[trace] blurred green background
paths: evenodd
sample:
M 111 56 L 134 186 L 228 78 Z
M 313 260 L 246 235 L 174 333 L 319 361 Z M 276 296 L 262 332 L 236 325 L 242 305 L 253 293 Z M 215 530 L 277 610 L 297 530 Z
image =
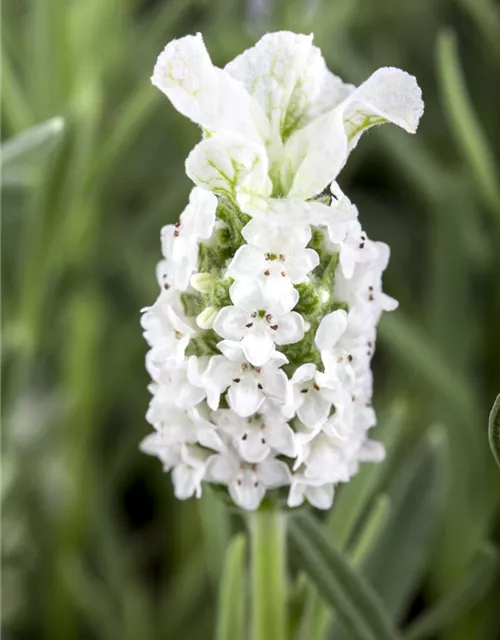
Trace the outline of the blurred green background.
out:
M 380 437 L 389 444 L 389 460 L 376 471 L 364 469 L 352 486 L 341 487 L 333 514 L 325 516 L 334 544 L 344 547 L 376 587 L 403 631 L 426 610 L 468 588 L 467 597 L 455 602 L 445 624 L 421 637 L 457 640 L 492 640 L 500 637 L 500 588 L 492 546 L 500 537 L 500 478 L 487 444 L 487 416 L 500 385 L 500 7 L 491 0 L 274 0 L 4 0 L 2 27 L 2 137 L 5 143 L 2 198 L 3 406 L 3 598 L 2 625 L 5 639 L 202 640 L 213 638 L 221 567 L 230 536 L 245 526 L 240 516 L 227 511 L 209 491 L 200 501 L 177 502 L 159 462 L 141 454 L 136 447 L 148 430 L 144 417 L 149 397 L 138 311 L 156 298 L 155 264 L 160 256 L 159 231 L 182 212 L 191 186 L 184 172 L 184 159 L 200 136 L 196 127 L 178 114 L 149 81 L 156 56 L 170 39 L 201 30 L 215 63 L 222 66 L 267 31 L 282 29 L 313 33 L 331 69 L 349 82 L 359 83 L 381 65 L 398 66 L 417 76 L 427 108 L 415 138 L 388 126 L 366 134 L 340 177 L 340 185 L 357 205 L 369 235 L 390 244 L 393 257 L 385 278 L 385 290 L 400 301 L 400 310 L 383 318 L 375 363 L 375 395 Z M 298 618 L 306 605 L 319 606 L 316 595 L 300 576 L 291 605 Z M 390 515 L 362 537 L 381 490 L 391 503 Z M 308 628 L 302 640 L 332 637 Z M 23 136 L 24 131 L 56 116 L 59 120 Z

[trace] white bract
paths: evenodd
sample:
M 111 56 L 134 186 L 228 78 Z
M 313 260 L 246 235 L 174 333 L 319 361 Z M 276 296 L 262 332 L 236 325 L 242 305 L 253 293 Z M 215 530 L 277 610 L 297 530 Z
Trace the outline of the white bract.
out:
M 164 226 L 161 233 L 163 258 L 156 269 L 160 292 L 157 301 L 145 311 L 141 321 L 150 350 L 146 358 L 152 396 L 147 417 L 155 431 L 144 439 L 141 450 L 158 457 L 171 474 L 178 499 L 201 495 L 203 482 L 225 485 L 232 500 L 244 510 L 257 509 L 266 495 L 294 507 L 306 500 L 318 509 L 330 508 L 337 483 L 346 482 L 357 472 L 360 462 L 383 460 L 383 447 L 367 437 L 376 420 L 371 404 L 372 388 L 371 359 L 375 350 L 376 326 L 382 312 L 396 308 L 397 302 L 382 292 L 382 274 L 389 261 L 389 247 L 369 239 L 358 218 L 358 210 L 336 184 L 337 177 L 364 130 L 389 121 L 414 134 L 423 110 L 420 90 L 413 76 L 395 68 L 379 68 L 360 88 L 345 84 L 329 71 L 311 36 L 281 32 L 269 34 L 222 69 L 213 66 L 200 34 L 171 41 L 158 58 L 152 80 L 177 110 L 202 127 L 203 137 L 186 159 L 186 173 L 195 185 L 178 223 Z

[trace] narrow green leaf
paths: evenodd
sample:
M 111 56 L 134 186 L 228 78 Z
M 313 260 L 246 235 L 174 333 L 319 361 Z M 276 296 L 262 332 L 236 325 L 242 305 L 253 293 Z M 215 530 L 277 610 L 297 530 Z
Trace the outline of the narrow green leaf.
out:
M 366 520 L 362 526 L 359 535 L 348 552 L 348 556 L 351 562 L 354 567 L 361 567 L 363 563 L 367 558 L 383 533 L 390 513 L 390 498 L 385 494 L 377 496 Z M 312 607 L 313 612 L 310 616 L 311 630 L 311 634 L 308 639 L 309 640 L 316 638 L 324 638 L 327 630 L 333 624 L 333 618 L 331 609 L 325 605 L 324 600 L 321 600 Z M 312 594 L 318 598 L 316 590 Z
M 363 465 L 358 474 L 348 483 L 342 486 L 335 499 L 335 505 L 327 522 L 328 537 L 337 548 L 346 550 L 368 509 L 369 503 L 378 491 L 384 475 L 397 448 L 407 415 L 406 404 L 400 401 L 396 401 L 382 418 L 380 426 L 376 430 L 376 438 L 382 442 L 386 448 L 387 460 L 385 465 Z M 331 610 L 325 603 L 313 586 L 309 585 L 306 610 L 302 626 L 304 630 L 301 637 L 310 640 L 318 638 L 323 638 L 332 618 Z M 358 545 L 364 545 L 366 539 L 360 539 L 351 553 L 357 554 Z M 361 535 L 369 535 L 365 528 L 370 526 L 373 510 Z M 375 535 L 369 545 L 376 542 Z M 363 560 L 358 553 L 358 561 Z M 370 549 L 366 549 L 362 552 L 368 553 Z
M 3 175 L 3 184 L 7 186 L 28 186 L 33 183 L 37 173 L 43 166 L 44 162 L 64 132 L 64 120 L 60 117 L 55 117 L 43 123 L 30 128 L 4 143 L 2 147 L 2 158 L 1 163 Z
M 496 399 L 491 411 L 489 419 L 489 440 L 492 451 L 498 466 L 500 467 L 500 393 Z
M 246 571 L 245 567 L 246 537 L 243 533 L 233 538 L 227 550 L 220 587 L 217 622 L 216 640 L 244 640 L 246 624 Z
M 458 56 L 456 37 L 450 29 L 443 29 L 437 38 L 437 66 L 439 86 L 447 115 L 448 115 L 453 134 L 474 176 L 480 194 L 493 215 L 500 221 L 500 192 L 494 158 L 485 135 L 479 122 L 468 94 Z
M 356 640 L 393 640 L 398 637 L 379 598 L 362 576 L 355 573 L 341 553 L 330 543 L 319 524 L 310 517 L 299 515 L 290 520 L 290 535 L 302 567 L 308 574 L 328 602 L 333 606 L 344 626 Z
M 407 606 L 419 583 L 428 561 L 431 549 L 431 544 L 438 527 L 443 503 L 446 466 L 446 458 L 444 454 L 445 436 L 443 430 L 435 430 L 430 433 L 430 437 L 404 460 L 401 466 L 393 476 L 387 488 L 387 493 L 391 499 L 391 512 L 384 531 L 363 566 L 363 572 L 384 602 L 392 617 L 398 620 L 404 615 Z
M 422 640 L 426 638 L 435 637 L 437 633 L 446 629 L 469 610 L 477 603 L 481 601 L 491 586 L 498 572 L 498 552 L 491 544 L 486 544 L 478 553 L 468 574 L 462 583 L 427 612 L 418 617 L 408 628 L 405 636 L 406 640 Z
M 377 497 L 367 519 L 366 523 L 354 545 L 352 551 L 348 554 L 354 566 L 361 566 L 364 560 L 369 556 L 370 552 L 378 541 L 390 515 L 391 503 L 389 496 L 383 494 Z

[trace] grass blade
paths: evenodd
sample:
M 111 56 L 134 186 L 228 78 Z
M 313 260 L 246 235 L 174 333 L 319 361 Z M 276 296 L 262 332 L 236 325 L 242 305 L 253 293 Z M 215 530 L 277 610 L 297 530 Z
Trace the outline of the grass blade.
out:
M 331 545 L 321 528 L 312 518 L 301 515 L 291 519 L 289 527 L 292 542 L 298 553 L 302 566 L 325 598 L 334 608 L 345 627 L 355 640 L 393 640 L 398 637 L 384 608 L 377 595 L 363 578 L 355 573 L 341 553 Z

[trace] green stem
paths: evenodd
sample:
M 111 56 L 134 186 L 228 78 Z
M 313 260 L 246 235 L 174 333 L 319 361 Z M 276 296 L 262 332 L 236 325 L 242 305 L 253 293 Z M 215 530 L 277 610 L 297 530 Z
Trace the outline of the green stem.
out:
M 265 508 L 249 515 L 249 524 L 251 543 L 252 615 L 252 640 L 286 640 L 286 516 L 277 509 Z

